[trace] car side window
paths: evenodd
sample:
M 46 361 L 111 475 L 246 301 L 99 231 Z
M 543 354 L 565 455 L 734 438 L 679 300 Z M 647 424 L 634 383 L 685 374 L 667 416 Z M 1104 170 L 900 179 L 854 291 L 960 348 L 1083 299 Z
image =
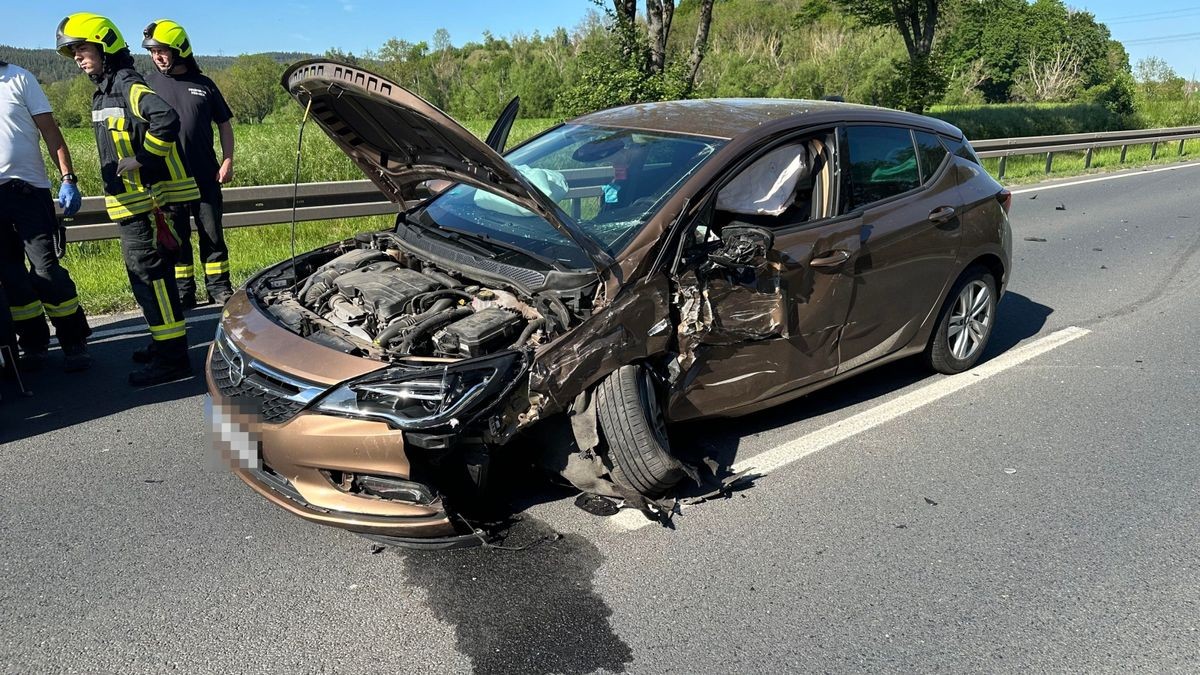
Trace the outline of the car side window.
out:
M 916 140 L 920 164 L 922 183 L 928 182 L 936 172 L 948 154 L 947 150 L 940 143 L 935 135 L 917 130 L 914 134 Z
M 906 192 L 919 186 L 921 182 L 916 153 L 911 132 L 907 128 L 874 126 L 850 126 L 845 129 L 848 149 L 850 194 L 846 206 L 847 211 Z

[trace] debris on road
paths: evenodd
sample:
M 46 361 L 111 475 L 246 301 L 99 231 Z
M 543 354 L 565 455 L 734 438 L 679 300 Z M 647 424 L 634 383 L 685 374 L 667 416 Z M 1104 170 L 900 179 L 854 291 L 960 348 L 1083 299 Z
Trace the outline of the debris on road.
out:
M 937 506 L 938 504 L 939 503 L 927 497 L 924 497 L 924 500 L 928 505 Z
M 1098 247 L 1095 247 L 1091 250 L 1098 252 L 1104 251 L 1103 250 L 1103 249 Z
M 1031 200 L 1036 200 L 1037 196 L 1038 196 L 1037 193 L 1034 193 L 1033 195 L 1028 198 Z
M 619 508 L 613 500 L 607 497 L 600 495 L 585 493 L 581 493 L 575 500 L 575 505 L 586 512 L 593 515 L 603 517 L 613 516 L 619 512 Z
M 1015 474 L 1017 469 L 1009 467 L 1007 467 L 1003 469 L 1004 473 L 1009 474 Z
M 1024 241 L 1037 242 L 1047 242 L 1047 238 L 1037 237 L 1024 237 Z
M 1055 207 L 1055 210 L 1063 211 L 1067 210 L 1064 203 L 1061 203 Z

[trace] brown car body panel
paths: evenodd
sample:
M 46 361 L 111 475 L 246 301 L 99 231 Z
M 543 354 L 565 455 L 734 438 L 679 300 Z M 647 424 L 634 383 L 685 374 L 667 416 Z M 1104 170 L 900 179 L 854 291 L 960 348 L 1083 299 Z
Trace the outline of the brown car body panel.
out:
M 312 342 L 280 326 L 262 312 L 255 309 L 244 290 L 239 290 L 224 307 L 221 323 L 222 329 L 249 356 L 302 379 L 325 385 L 333 385 L 354 377 L 358 377 L 382 368 L 385 364 L 342 353 Z
M 238 414 L 243 429 L 255 435 L 262 450 L 261 461 L 289 484 L 299 497 L 282 493 L 245 466 L 235 466 L 235 473 L 262 495 L 306 519 L 368 533 L 421 537 L 447 536 L 455 532 L 439 500 L 427 506 L 387 500 L 339 491 L 321 471 L 327 470 L 410 479 L 411 465 L 405 452 L 402 433 L 381 422 L 303 412 L 282 424 L 267 424 L 249 414 Z M 247 356 L 270 365 L 278 371 L 327 386 L 375 371 L 384 364 L 338 352 L 308 341 L 275 324 L 266 315 L 255 309 L 243 290 L 238 292 L 226 305 L 222 318 L 222 330 Z M 205 367 L 209 393 L 215 405 L 231 408 L 236 404 L 223 396 L 213 380 L 212 346 Z
M 665 367 L 666 418 L 675 421 L 748 414 L 791 400 L 864 371 L 922 351 L 934 330 L 947 293 L 963 270 L 977 261 L 998 272 L 1001 293 L 1007 281 L 1011 253 L 1007 217 L 996 200 L 997 185 L 979 166 L 952 154 L 921 188 L 843 214 L 830 208 L 821 216 L 772 225 L 772 247 L 747 270 L 675 267 L 681 241 L 728 178 L 766 151 L 786 142 L 826 140 L 824 188 L 835 200 L 847 182 L 840 129 L 855 124 L 898 126 L 963 139 L 960 131 L 945 122 L 897 111 L 831 102 L 728 99 L 642 104 L 595 112 L 565 123 L 705 136 L 729 140 L 672 193 L 607 267 L 599 265 L 601 285 L 591 316 L 536 349 L 529 371 L 527 422 L 572 408 L 578 397 L 621 366 L 648 360 Z M 289 496 L 251 469 L 237 469 L 238 476 L 271 501 L 306 519 L 362 532 L 440 538 L 456 531 L 440 500 L 428 505 L 393 502 L 339 490 L 323 472 L 332 470 L 412 479 L 403 433 L 380 422 L 304 412 L 280 425 L 255 425 L 262 440 L 262 460 L 297 493 Z M 383 190 L 403 203 L 414 196 L 409 189 L 416 180 L 447 179 L 499 191 L 545 216 L 544 200 L 527 198 L 528 182 L 484 144 L 462 137 L 465 130 L 423 100 L 386 81 L 356 81 L 364 71 L 338 66 L 348 85 L 383 94 L 390 103 L 406 106 L 451 149 L 462 145 L 464 160 L 438 160 L 423 149 L 415 164 L 365 154 L 331 109 L 314 110 L 319 123 Z M 248 356 L 287 373 L 328 387 L 382 368 L 385 364 L 319 346 L 274 323 L 241 292 L 226 307 L 221 329 Z M 950 222 L 929 221 L 932 208 L 964 205 Z M 209 388 L 218 404 L 222 402 L 210 374 Z

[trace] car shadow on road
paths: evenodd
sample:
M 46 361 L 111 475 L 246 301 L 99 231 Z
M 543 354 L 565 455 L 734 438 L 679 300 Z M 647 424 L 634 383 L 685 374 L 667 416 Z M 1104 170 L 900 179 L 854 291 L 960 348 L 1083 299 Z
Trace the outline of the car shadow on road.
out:
M 675 496 L 686 498 L 711 492 L 718 481 L 728 478 L 729 469 L 736 461 L 746 439 L 813 418 L 880 399 L 926 379 L 934 377 L 920 357 L 902 359 L 769 409 L 738 418 L 701 421 L 677 426 L 670 431 L 673 453 L 700 470 L 701 475 L 709 479 L 706 485 L 695 485 L 686 480 Z M 1006 352 L 1041 331 L 1053 309 L 1017 293 L 1007 292 L 997 310 L 997 321 L 981 363 Z M 515 482 L 510 505 L 516 514 L 537 504 L 575 497 L 577 490 L 526 474 L 524 480 Z M 564 425 L 554 436 L 566 436 L 566 442 L 571 442 L 569 427 Z M 548 441 L 545 433 L 536 441 L 526 440 L 532 445 Z M 716 475 L 707 475 L 709 466 L 717 467 Z
M 22 381 L 32 395 L 22 395 L 16 381 L 11 378 L 0 379 L 0 443 L 13 442 L 107 417 L 134 408 L 197 396 L 205 391 L 203 368 L 205 355 L 220 314 L 214 311 L 202 311 L 188 317 L 189 353 L 193 369 L 192 377 L 161 385 L 138 389 L 127 384 L 128 373 L 139 366 L 131 362 L 130 353 L 147 342 L 147 334 L 143 329 L 120 335 L 123 330 L 137 329 L 146 325 L 141 317 L 95 326 L 89 348 L 94 364 L 87 372 L 69 374 L 61 372 L 61 351 L 52 349 L 44 369 L 37 372 L 22 372 Z M 194 423 L 200 424 L 201 413 L 198 405 Z M 171 420 L 170 424 L 191 423 L 191 420 Z
M 899 360 L 767 410 L 738 418 L 732 426 L 728 420 L 700 421 L 672 434 L 672 446 L 680 457 L 698 466 L 718 466 L 718 476 L 724 476 L 735 462 L 745 439 L 766 432 L 885 397 L 923 380 L 936 377 L 919 356 Z M 1005 294 L 998 307 L 994 329 L 980 363 L 993 359 L 1039 333 L 1054 309 L 1012 291 Z M 682 497 L 705 492 L 705 487 L 689 487 L 681 492 Z

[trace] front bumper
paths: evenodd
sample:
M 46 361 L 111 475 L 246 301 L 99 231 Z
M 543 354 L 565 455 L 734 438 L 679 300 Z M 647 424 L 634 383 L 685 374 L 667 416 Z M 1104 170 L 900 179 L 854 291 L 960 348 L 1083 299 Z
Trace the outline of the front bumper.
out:
M 209 351 L 205 369 L 209 395 L 210 437 L 216 450 L 232 465 L 235 473 L 254 490 L 273 503 L 306 520 L 379 537 L 401 544 L 424 542 L 437 546 L 478 543 L 475 533 L 465 534 L 451 521 L 440 496 L 424 504 L 343 491 L 333 481 L 330 474 L 355 474 L 411 479 L 412 469 L 407 455 L 402 432 L 377 421 L 346 418 L 306 411 L 306 403 L 333 384 L 291 374 L 323 370 L 313 361 L 314 345 L 278 326 L 260 313 L 241 292 L 227 306 L 220 326 L 227 346 L 237 350 L 232 358 L 215 345 Z M 344 374 L 357 369 L 367 373 L 378 364 L 323 348 L 317 356 L 331 362 L 331 370 Z M 303 359 L 297 367 L 290 367 L 289 359 Z

